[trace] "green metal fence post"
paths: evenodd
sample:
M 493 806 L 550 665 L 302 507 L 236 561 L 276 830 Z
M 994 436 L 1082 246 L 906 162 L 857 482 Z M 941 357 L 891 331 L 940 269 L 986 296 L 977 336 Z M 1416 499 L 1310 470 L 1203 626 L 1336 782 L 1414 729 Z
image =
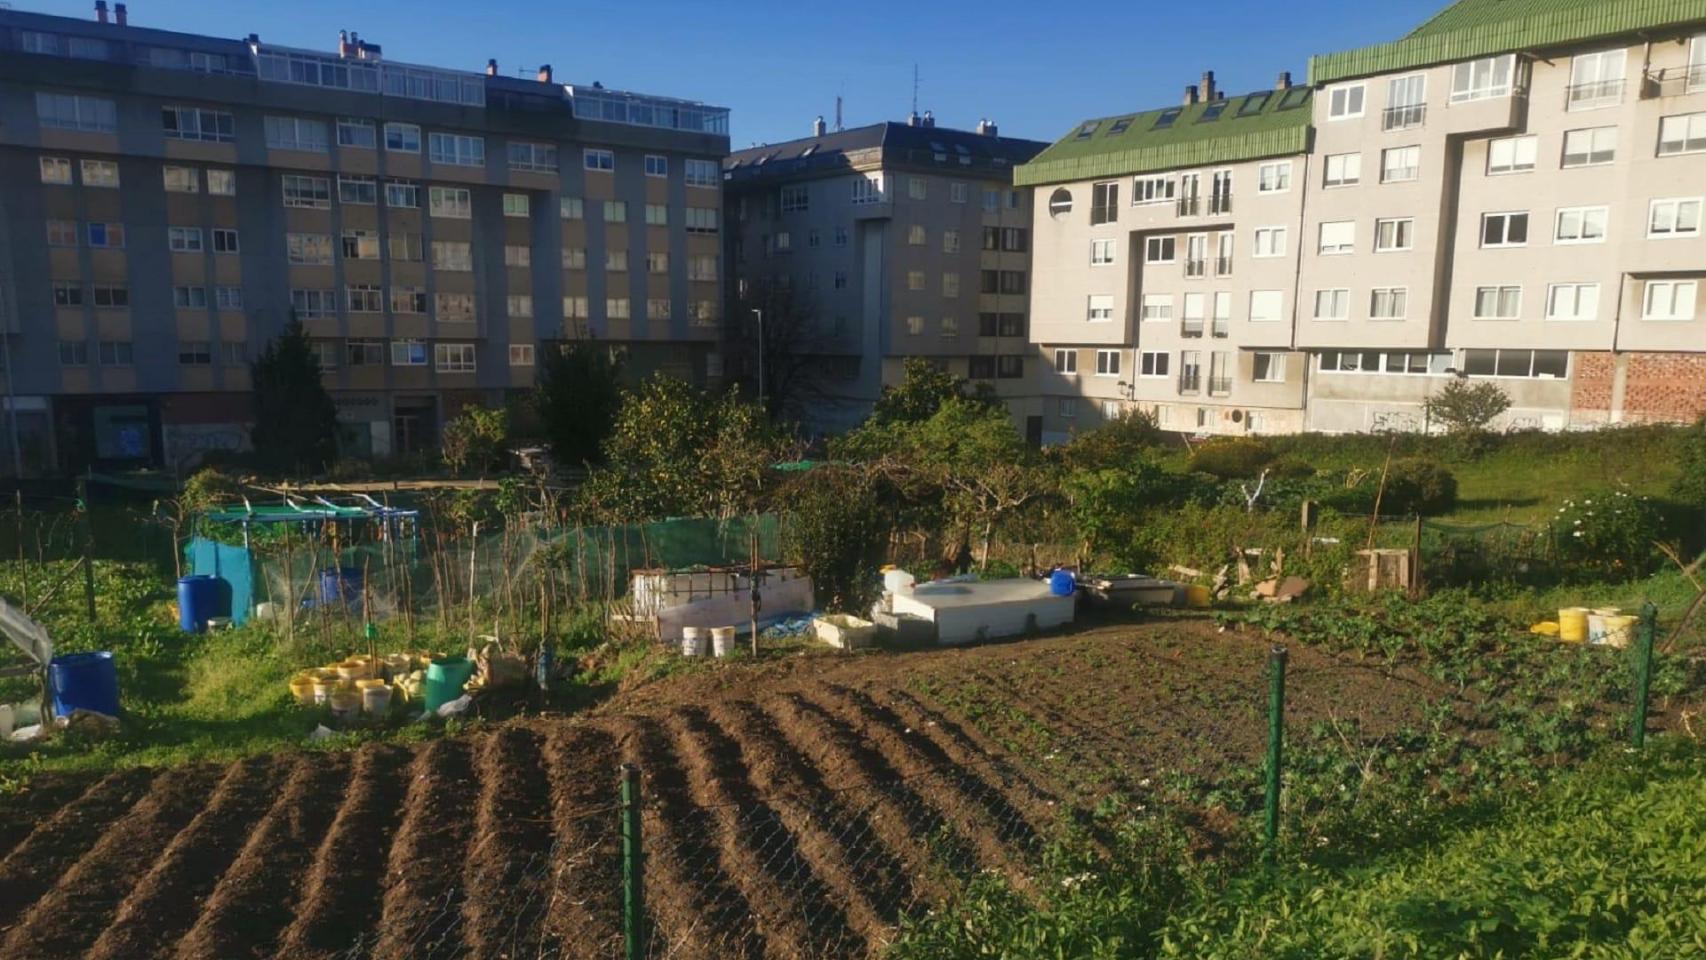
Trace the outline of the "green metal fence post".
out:
M 1271 647 L 1269 659 L 1269 726 L 1265 812 L 1265 834 L 1268 856 L 1272 856 L 1279 832 L 1280 800 L 1282 765 L 1283 721 L 1285 690 L 1285 672 L 1288 654 L 1284 647 Z
M 639 766 L 625 763 L 621 768 L 621 804 L 624 880 L 624 935 L 626 960 L 643 960 L 646 954 L 645 941 L 645 913 L 643 893 L 643 853 L 641 833 L 641 787 Z
M 1649 601 L 1643 606 L 1637 635 L 1636 666 L 1636 683 L 1634 713 L 1631 732 L 1632 744 L 1635 748 L 1643 748 L 1648 715 L 1654 641 L 1657 612 L 1656 605 Z

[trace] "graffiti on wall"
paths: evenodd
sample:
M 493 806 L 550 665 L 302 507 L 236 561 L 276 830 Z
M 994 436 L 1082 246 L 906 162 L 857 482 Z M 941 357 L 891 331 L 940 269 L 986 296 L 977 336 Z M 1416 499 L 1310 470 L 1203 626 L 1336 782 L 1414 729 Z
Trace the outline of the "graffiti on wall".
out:
M 210 452 L 237 452 L 251 449 L 248 426 L 241 424 L 165 424 L 163 428 L 163 445 L 166 464 L 181 471 L 196 469 Z

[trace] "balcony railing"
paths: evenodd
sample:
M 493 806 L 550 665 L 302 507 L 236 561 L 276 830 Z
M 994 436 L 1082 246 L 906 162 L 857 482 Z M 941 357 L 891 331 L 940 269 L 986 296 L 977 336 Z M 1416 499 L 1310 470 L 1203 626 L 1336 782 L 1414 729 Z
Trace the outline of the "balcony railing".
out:
M 1200 372 L 1182 372 L 1178 381 L 1178 392 L 1182 394 L 1195 394 L 1200 392 L 1201 386 L 1201 376 Z
M 1215 274 L 1219 277 L 1225 277 L 1232 275 L 1232 266 L 1233 262 L 1232 257 L 1222 257 L 1215 258 Z
M 1190 338 L 1202 338 L 1204 330 L 1204 321 L 1199 318 L 1195 319 L 1184 319 L 1181 324 L 1181 337 Z
M 1197 216 L 1200 210 L 1200 201 L 1202 199 L 1198 196 L 1186 196 L 1178 199 L 1177 204 L 1177 214 L 1180 216 Z
M 1188 278 L 1200 278 L 1206 275 L 1206 261 L 1201 258 L 1189 258 L 1183 261 L 1184 275 Z
M 1211 336 L 1215 338 L 1229 338 L 1229 320 L 1225 318 L 1214 318 L 1211 329 Z
M 1567 89 L 1567 108 L 1572 110 L 1593 108 L 1612 105 L 1622 101 L 1626 81 L 1620 78 L 1570 85 Z
M 1230 213 L 1232 209 L 1232 195 L 1228 194 L 1212 194 L 1209 199 L 1209 215 L 1221 215 Z
M 1684 67 L 1672 67 L 1649 72 L 1644 76 L 1640 95 L 1642 99 L 1649 99 L 1682 95 L 1706 91 L 1706 64 L 1694 64 Z
M 1426 103 L 1391 106 L 1385 108 L 1382 114 L 1382 131 L 1400 130 L 1423 126 L 1426 115 Z
M 1209 394 L 1213 396 L 1224 396 L 1230 394 L 1232 386 L 1232 379 L 1229 377 L 1211 377 L 1209 384 Z

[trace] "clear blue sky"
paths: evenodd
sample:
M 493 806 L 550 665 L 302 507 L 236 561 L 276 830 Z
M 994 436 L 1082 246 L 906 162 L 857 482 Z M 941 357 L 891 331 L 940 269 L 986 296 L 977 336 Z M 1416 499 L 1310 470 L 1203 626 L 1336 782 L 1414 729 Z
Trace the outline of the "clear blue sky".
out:
M 1308 55 L 1395 39 L 1450 0 L 1322 0 L 1276 5 L 1270 0 L 1143 0 L 1123 4 L 1022 2 L 1018 0 L 870 0 L 835 4 L 814 0 L 542 2 L 538 0 L 131 0 L 132 24 L 237 38 L 253 32 L 282 45 L 333 50 L 338 29 L 353 29 L 398 60 L 479 71 L 494 56 L 508 74 L 552 63 L 558 79 L 705 101 L 730 108 L 734 148 L 806 135 L 815 115 L 833 116 L 834 98 L 842 94 L 847 126 L 904 118 L 911 105 L 914 63 L 921 77 L 919 103 L 945 126 L 972 128 L 981 116 L 995 119 L 1003 134 L 1055 140 L 1081 118 L 1166 105 L 1208 68 L 1231 93 L 1270 87 L 1282 68 L 1304 77 Z M 90 18 L 94 0 L 11 0 L 15 9 Z

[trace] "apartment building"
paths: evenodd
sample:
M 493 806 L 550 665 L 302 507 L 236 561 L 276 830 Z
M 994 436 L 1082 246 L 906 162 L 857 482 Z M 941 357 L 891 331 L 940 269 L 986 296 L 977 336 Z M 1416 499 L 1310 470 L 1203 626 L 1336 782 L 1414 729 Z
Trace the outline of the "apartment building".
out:
M 665 370 L 696 379 L 718 374 L 721 313 L 721 161 L 728 151 L 726 109 L 554 80 L 548 65 L 524 78 L 412 65 L 384 59 L 380 46 L 343 33 L 330 53 L 146 29 L 102 1 L 89 21 L 0 9 L 0 321 L 7 437 L 0 470 L 44 471 L 98 465 L 182 465 L 208 450 L 246 446 L 251 360 L 293 315 L 312 337 L 342 422 L 341 442 L 348 455 L 382 456 L 432 446 L 440 423 L 467 402 L 494 402 L 533 383 L 539 352 L 566 338 L 595 337 L 626 353 L 634 371 Z
M 1032 215 L 1027 192 L 1014 187 L 1013 170 L 1042 150 L 1042 143 L 1000 136 L 995 124 L 983 121 L 974 132 L 939 127 L 929 114 L 833 132 L 819 117 L 809 138 L 737 151 L 728 159 L 725 191 L 735 283 L 733 325 L 754 337 L 759 316 L 749 316 L 762 288 L 785 286 L 800 316 L 767 321 L 800 323 L 811 328 L 789 339 L 789 347 L 811 353 L 817 373 L 804 415 L 810 428 L 831 433 L 855 425 L 867 414 L 884 386 L 899 383 L 905 358 L 924 356 L 955 375 L 993 384 L 1023 424 L 1029 424 L 1034 403 L 1027 316 Z
M 1276 88 L 1227 97 L 1208 72 L 1172 107 L 1086 120 L 1018 171 L 1017 182 L 1034 188 L 1033 341 L 1038 345 L 1044 440 L 1055 443 L 1137 405 L 1170 429 L 1218 433 L 1293 432 L 1303 427 L 1304 362 L 1293 349 L 1291 324 L 1313 91 L 1282 76 Z

